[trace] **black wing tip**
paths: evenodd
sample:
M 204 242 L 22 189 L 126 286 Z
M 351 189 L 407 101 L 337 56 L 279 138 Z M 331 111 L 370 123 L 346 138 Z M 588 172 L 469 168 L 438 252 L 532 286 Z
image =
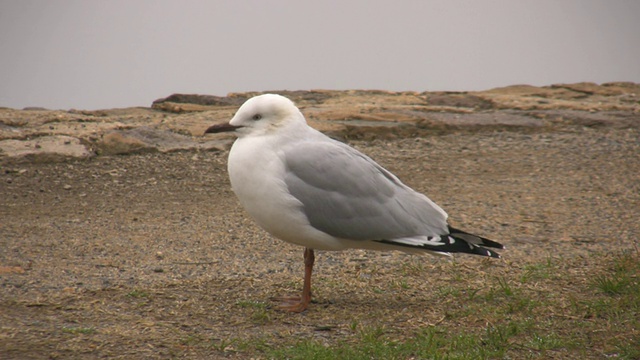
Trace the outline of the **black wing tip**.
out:
M 501 254 L 487 248 L 488 247 L 504 249 L 504 245 L 489 240 L 490 244 L 478 243 L 478 244 L 470 242 L 463 238 L 450 234 L 439 236 L 442 242 L 437 245 L 429 244 L 424 244 L 416 245 L 397 242 L 390 240 L 377 240 L 377 242 L 393 245 L 400 247 L 406 247 L 419 249 L 427 251 L 446 253 L 464 253 L 474 255 L 478 255 L 492 258 L 501 259 Z
M 499 259 L 501 259 L 501 255 L 493 251 L 479 247 L 479 249 L 482 249 L 484 253 L 479 254 L 479 255 L 483 255 L 489 257 Z
M 473 255 L 477 255 L 484 256 L 492 258 L 500 259 L 501 255 L 494 251 L 484 247 L 485 244 L 475 244 L 467 242 L 465 239 L 456 238 L 456 237 L 452 235 L 448 235 L 448 237 L 452 238 L 464 244 L 460 246 L 450 252 L 467 253 Z
M 444 237 L 448 237 L 467 245 L 466 247 L 458 247 L 455 252 L 467 253 L 477 255 L 485 256 L 498 259 L 502 258 L 500 254 L 487 248 L 500 249 L 505 249 L 504 245 L 498 242 L 479 236 L 448 226 L 450 234 L 442 236 Z
M 500 249 L 506 249 L 506 248 L 503 244 L 484 238 L 480 237 L 480 240 L 481 238 L 483 242 L 482 242 L 481 246 L 486 247 Z
M 449 226 L 449 235 L 459 240 L 467 241 L 465 239 L 455 236 L 458 234 L 480 240 L 476 245 L 483 247 L 493 248 L 500 249 L 507 249 L 504 245 L 498 242 L 476 235 Z

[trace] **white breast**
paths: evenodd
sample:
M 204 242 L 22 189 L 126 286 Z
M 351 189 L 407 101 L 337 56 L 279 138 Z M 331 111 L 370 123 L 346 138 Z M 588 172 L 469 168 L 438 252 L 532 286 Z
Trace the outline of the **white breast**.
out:
M 280 145 L 273 142 L 277 140 L 270 136 L 259 136 L 261 137 L 242 138 L 237 139 L 230 152 L 228 162 L 228 169 L 232 188 L 244 208 L 259 225 L 275 237 L 288 242 L 316 249 L 337 250 L 345 248 L 345 244 L 339 240 L 312 227 L 302 210 L 302 204 L 289 193 L 284 182 L 285 167 L 278 149 Z

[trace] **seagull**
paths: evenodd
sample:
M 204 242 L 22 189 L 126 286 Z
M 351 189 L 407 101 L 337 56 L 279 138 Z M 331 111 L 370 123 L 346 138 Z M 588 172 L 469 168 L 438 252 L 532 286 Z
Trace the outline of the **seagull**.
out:
M 206 129 L 205 133 L 233 132 L 237 137 L 231 148 L 228 158 L 228 172 L 232 188 L 244 208 L 257 224 L 276 238 L 304 247 L 305 274 L 302 296 L 278 297 L 278 309 L 294 312 L 306 311 L 311 301 L 311 277 L 315 258 L 314 250 L 368 249 L 373 250 L 398 250 L 406 252 L 449 256 L 453 253 L 464 253 L 499 258 L 499 254 L 487 248 L 504 249 L 503 244 L 448 226 L 447 213 L 426 196 L 405 185 L 393 174 L 359 151 L 308 126 L 304 116 L 291 100 L 281 95 L 264 94 L 247 99 L 228 123 L 214 125 Z

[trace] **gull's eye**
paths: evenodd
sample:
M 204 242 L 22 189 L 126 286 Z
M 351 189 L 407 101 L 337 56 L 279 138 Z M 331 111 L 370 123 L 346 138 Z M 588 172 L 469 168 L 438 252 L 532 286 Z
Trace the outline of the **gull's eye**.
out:
M 257 121 L 262 119 L 262 115 L 260 114 L 256 114 L 252 116 L 252 120 Z

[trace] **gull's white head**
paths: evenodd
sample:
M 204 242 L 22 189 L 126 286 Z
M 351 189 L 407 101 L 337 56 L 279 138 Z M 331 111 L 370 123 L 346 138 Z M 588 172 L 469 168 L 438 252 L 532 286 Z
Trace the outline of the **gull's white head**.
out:
M 238 136 L 266 134 L 275 131 L 280 128 L 292 125 L 306 124 L 305 118 L 292 101 L 283 96 L 275 94 L 265 94 L 250 98 L 240 107 L 228 124 L 215 125 L 206 130 L 206 133 L 211 133 L 229 131 L 235 131 Z

